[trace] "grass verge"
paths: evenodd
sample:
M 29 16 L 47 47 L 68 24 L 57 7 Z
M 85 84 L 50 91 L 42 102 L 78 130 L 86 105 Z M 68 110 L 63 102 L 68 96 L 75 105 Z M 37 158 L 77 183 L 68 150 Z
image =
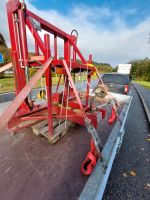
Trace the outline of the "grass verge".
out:
M 142 86 L 148 89 L 150 89 L 150 82 L 146 81 L 134 81 L 140 84 Z
M 10 92 L 14 91 L 14 78 L 12 77 L 2 77 L 4 78 L 0 78 L 0 93 Z M 81 75 L 81 78 L 77 73 L 75 80 L 76 80 L 75 82 L 85 81 L 87 78 L 85 74 Z M 39 80 L 34 88 L 44 87 L 45 85 L 45 79 L 43 76 L 42 81 L 40 80 L 42 79 Z M 52 77 L 52 84 L 53 86 L 57 85 L 59 78 L 57 75 L 56 77 Z M 64 84 L 64 81 L 62 76 L 60 84 Z M 96 79 L 98 77 L 96 76 L 92 76 L 92 79 Z

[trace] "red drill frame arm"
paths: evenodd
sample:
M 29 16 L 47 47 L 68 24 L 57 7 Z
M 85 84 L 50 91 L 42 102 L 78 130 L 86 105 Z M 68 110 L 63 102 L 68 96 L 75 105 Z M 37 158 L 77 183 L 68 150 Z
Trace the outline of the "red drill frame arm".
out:
M 89 117 L 95 126 L 97 126 L 97 118 L 96 114 L 89 114 L 88 112 L 90 108 L 89 103 L 89 85 L 91 76 L 95 70 L 95 66 L 89 65 L 78 48 L 77 45 L 77 39 L 75 35 L 70 35 L 48 22 L 28 10 L 24 2 L 17 0 L 9 0 L 7 3 L 7 11 L 9 28 L 10 32 L 10 36 L 12 51 L 12 64 L 14 68 L 15 80 L 16 95 L 16 99 L 19 99 L 18 95 L 23 92 L 25 87 L 29 86 L 31 91 L 34 85 L 29 85 L 27 72 L 31 66 L 41 66 L 43 69 L 46 64 L 42 65 L 42 63 L 48 62 L 49 58 L 53 57 L 53 60 L 45 70 L 46 90 L 47 95 L 46 114 L 42 111 L 41 113 L 41 105 L 35 105 L 33 101 L 28 97 L 28 93 L 21 98 L 19 106 L 12 104 L 9 109 L 13 108 L 13 112 L 7 121 L 12 126 L 14 131 L 13 122 L 17 127 L 16 123 L 20 123 L 20 120 L 44 119 L 48 119 L 49 129 L 49 136 L 51 137 L 53 133 L 53 119 L 55 118 L 59 119 L 62 118 L 66 119 L 65 113 L 68 113 L 67 119 L 80 124 L 85 125 L 84 119 L 85 115 Z M 80 95 L 76 88 L 70 72 L 78 72 L 80 71 L 88 71 L 87 77 L 88 81 L 86 95 L 86 104 L 82 103 Z M 64 98 L 62 102 L 60 102 L 61 93 L 52 94 L 52 69 L 56 72 L 59 71 L 60 76 L 64 75 L 66 82 L 64 92 Z M 35 56 L 30 57 L 29 52 L 27 37 L 26 26 L 32 34 L 35 46 Z M 59 59 L 57 55 L 58 53 L 58 45 L 57 38 L 64 40 L 64 54 L 63 59 Z M 43 30 L 47 32 L 44 36 L 44 41 L 41 37 L 39 33 L 40 30 Z M 60 106 L 56 105 L 57 104 L 63 103 L 62 113 L 60 116 Z M 72 110 L 78 108 L 81 112 L 77 113 Z M 68 111 L 67 104 L 73 109 Z M 40 78 L 39 76 L 35 75 L 36 80 Z M 80 60 L 80 62 L 76 59 L 77 55 Z M 53 47 L 53 55 L 51 53 Z M 90 55 L 90 63 L 92 59 Z M 14 102 L 18 102 L 15 99 Z M 52 43 L 52 38 L 53 40 L 53 46 Z

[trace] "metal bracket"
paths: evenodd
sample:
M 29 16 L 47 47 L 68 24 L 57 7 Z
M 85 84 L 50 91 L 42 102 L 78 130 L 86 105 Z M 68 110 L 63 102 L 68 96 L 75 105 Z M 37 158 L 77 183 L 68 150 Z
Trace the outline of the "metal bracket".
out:
M 35 19 L 31 17 L 29 17 L 30 20 L 32 24 L 36 30 L 41 31 L 41 26 L 40 22 Z

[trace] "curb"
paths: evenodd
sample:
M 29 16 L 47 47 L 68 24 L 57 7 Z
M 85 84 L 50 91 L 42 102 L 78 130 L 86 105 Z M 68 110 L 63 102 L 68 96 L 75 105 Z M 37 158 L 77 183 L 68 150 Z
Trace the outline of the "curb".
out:
M 134 83 L 132 83 L 133 86 L 137 92 L 140 97 L 140 99 L 142 103 L 144 110 L 146 114 L 147 120 L 148 118 L 148 124 L 150 128 L 150 111 L 143 97 L 143 96 L 137 87 L 137 85 L 136 87 Z

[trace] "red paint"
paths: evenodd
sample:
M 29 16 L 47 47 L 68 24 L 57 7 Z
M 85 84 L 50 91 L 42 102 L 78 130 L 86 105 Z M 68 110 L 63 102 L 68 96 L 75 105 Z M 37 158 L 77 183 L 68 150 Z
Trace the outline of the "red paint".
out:
M 112 106 L 112 110 L 111 115 L 109 118 L 108 123 L 111 124 L 115 122 L 117 118 L 117 115 L 115 110 Z
M 12 53 L 12 63 L 14 67 L 15 80 L 16 96 L 14 103 L 10 106 L 8 111 L 11 111 L 11 115 L 7 117 L 7 121 L 15 131 L 15 125 L 17 130 L 19 129 L 19 122 L 27 120 L 37 120 L 48 119 L 49 129 L 49 136 L 51 137 L 53 133 L 53 118 L 62 119 L 66 119 L 66 113 L 68 114 L 67 119 L 79 124 L 85 126 L 85 115 L 92 121 L 94 127 L 97 127 L 98 121 L 98 112 L 102 112 L 102 118 L 105 118 L 105 112 L 102 110 L 91 112 L 91 108 L 89 104 L 89 86 L 91 77 L 95 71 L 95 66 L 88 66 L 85 58 L 84 57 L 77 46 L 77 37 L 66 33 L 60 29 L 31 12 L 27 8 L 24 3 L 20 3 L 19 0 L 9 0 L 7 3 L 7 11 Z M 42 77 L 43 73 L 45 73 L 47 97 L 46 109 L 41 113 L 42 104 L 35 105 L 33 101 L 29 99 L 28 94 L 33 88 L 36 81 Z M 86 72 L 88 67 L 88 71 L 86 93 L 86 102 L 83 103 L 75 85 L 74 81 L 71 75 L 72 71 L 78 72 L 81 70 Z M 25 67 L 38 67 L 42 65 L 42 73 L 38 73 L 34 78 L 30 80 L 32 84 L 28 84 L 25 72 Z M 35 46 L 35 56 L 30 57 L 29 52 L 28 43 L 27 45 L 26 26 L 32 34 Z M 52 95 L 52 70 L 59 73 L 60 77 L 56 89 L 56 93 Z M 62 93 L 58 92 L 62 75 L 66 77 L 66 81 L 63 105 L 61 105 Z M 62 59 L 58 58 L 58 39 L 62 39 L 64 42 L 64 58 Z M 33 19 L 39 23 L 42 30 L 48 33 L 44 35 L 44 39 L 41 37 L 33 23 Z M 89 55 L 89 62 L 92 63 L 92 55 Z M 61 106 L 63 106 L 61 115 L 60 116 Z M 48 58 L 53 57 L 53 62 Z M 80 63 L 75 59 L 80 58 Z M 4 121 L 1 117 L 1 124 Z M 3 116 L 5 118 L 6 114 L 5 112 Z M 25 125 L 28 126 L 29 122 Z M 50 55 L 52 51 L 53 55 Z
M 93 139 L 91 139 L 91 148 L 87 155 L 85 159 L 82 163 L 81 166 L 81 173 L 83 173 L 83 174 L 88 176 L 89 175 L 93 172 L 94 168 L 96 165 L 98 157 L 99 157 L 93 141 Z
M 125 85 L 124 92 L 126 94 L 128 94 L 129 90 L 129 85 Z

